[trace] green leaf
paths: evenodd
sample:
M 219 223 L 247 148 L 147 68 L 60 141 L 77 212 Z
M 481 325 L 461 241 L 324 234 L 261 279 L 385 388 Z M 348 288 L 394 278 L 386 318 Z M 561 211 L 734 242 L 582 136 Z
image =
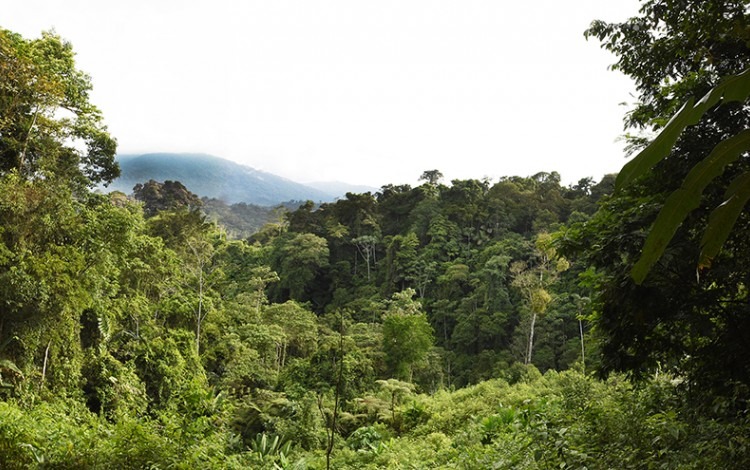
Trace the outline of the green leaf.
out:
M 737 159 L 741 154 L 750 150 L 750 130 L 746 130 L 719 143 L 707 157 L 692 168 L 680 188 L 669 196 L 648 235 L 640 258 L 631 271 L 633 278 L 639 285 L 661 256 L 680 225 L 691 211 L 698 207 L 703 190 L 713 179 L 722 174 L 726 166 Z M 696 124 L 709 109 L 722 102 L 745 101 L 750 95 L 750 68 L 739 74 L 728 77 L 710 91 L 696 105 L 691 98 L 672 118 L 657 137 L 632 160 L 623 167 L 616 180 L 616 189 L 621 189 L 645 174 L 660 161 L 668 156 L 681 133 L 687 126 Z M 729 234 L 747 199 L 743 190 L 735 189 L 731 197 L 728 192 L 727 201 L 711 215 L 702 243 L 703 249 L 698 266 L 707 266 L 720 249 Z
M 700 203 L 700 193 L 692 192 L 680 187 L 668 197 L 648 235 L 640 258 L 631 270 L 631 275 L 637 284 L 641 284 L 652 267 L 659 259 L 678 228 L 689 212 L 697 208 Z
M 622 189 L 644 174 L 660 161 L 668 156 L 672 148 L 682 132 L 688 126 L 698 123 L 705 112 L 720 102 L 741 102 L 747 100 L 750 95 L 750 68 L 739 74 L 728 77 L 710 91 L 695 105 L 692 98 L 685 103 L 666 125 L 657 137 L 631 161 L 624 165 L 616 180 L 616 189 Z
M 695 116 L 694 100 L 690 98 L 667 124 L 659 135 L 644 149 L 635 157 L 623 166 L 616 179 L 616 188 L 619 189 L 625 187 L 644 174 L 651 168 L 668 155 L 683 130 L 689 125 L 697 123 L 701 116 Z
M 744 101 L 750 96 L 750 69 L 748 69 L 735 76 L 728 77 L 715 89 L 721 91 L 723 102 Z
M 701 244 L 702 248 L 699 261 L 699 268 L 709 267 L 713 259 L 719 252 L 729 235 L 737 219 L 750 198 L 750 171 L 735 178 L 725 194 L 726 200 L 711 213 Z
M 633 268 L 631 274 L 636 283 L 641 284 L 651 268 L 662 255 L 668 244 L 681 224 L 690 212 L 699 206 L 702 194 L 707 185 L 716 177 L 722 174 L 727 164 L 733 162 L 743 153 L 750 150 L 750 129 L 746 129 L 738 134 L 719 143 L 707 157 L 693 167 L 686 177 L 681 187 L 675 191 L 668 197 L 648 235 L 640 258 Z M 732 229 L 730 224 L 727 230 Z
M 726 139 L 719 143 L 706 158 L 696 164 L 686 177 L 681 187 L 690 188 L 700 188 L 701 192 L 714 178 L 722 174 L 726 166 L 738 159 L 742 153 L 750 150 L 750 129 L 745 129 L 734 136 Z
M 0 359 L 0 369 L 3 369 L 12 371 L 23 377 L 23 373 L 22 372 L 16 365 L 16 364 L 9 360 L 2 359 L 1 361 Z

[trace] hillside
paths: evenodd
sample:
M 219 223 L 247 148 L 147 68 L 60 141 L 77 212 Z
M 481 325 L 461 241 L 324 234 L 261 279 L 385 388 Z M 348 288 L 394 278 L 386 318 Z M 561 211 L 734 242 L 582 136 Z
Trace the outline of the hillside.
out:
M 263 206 L 241 202 L 230 205 L 218 199 L 203 197 L 202 202 L 202 209 L 209 221 L 218 223 L 230 239 L 245 239 L 258 232 L 265 224 L 279 220 L 281 214 L 285 211 L 285 207 L 281 205 L 273 207 Z M 297 201 L 297 205 L 290 203 L 289 209 L 296 209 L 301 203 Z
M 231 204 L 241 202 L 265 206 L 271 206 L 292 200 L 312 200 L 316 202 L 333 201 L 338 195 L 300 184 L 273 174 L 261 171 L 213 156 L 202 154 L 172 153 L 151 153 L 140 155 L 118 155 L 117 159 L 123 173 L 107 188 L 130 194 L 134 185 L 153 179 L 157 181 L 174 180 L 180 181 L 193 192 L 202 197 L 216 198 Z

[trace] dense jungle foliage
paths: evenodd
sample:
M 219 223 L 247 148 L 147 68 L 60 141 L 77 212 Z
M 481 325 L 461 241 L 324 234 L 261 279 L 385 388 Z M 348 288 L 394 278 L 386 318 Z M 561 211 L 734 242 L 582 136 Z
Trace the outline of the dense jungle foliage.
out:
M 0 29 L 0 468 L 432 468 L 747 468 L 750 464 L 750 426 L 748 422 L 749 216 L 743 210 L 718 257 L 697 269 L 702 229 L 736 176 L 749 170 L 746 152 L 706 188 L 701 205 L 683 222 L 661 258 L 641 284 L 630 275 L 660 207 L 691 170 L 719 142 L 749 126 L 747 103 L 723 104 L 683 132 L 671 154 L 633 185 L 615 190 L 615 175 L 564 186 L 556 171 L 524 177 L 444 182 L 438 169 L 423 172 L 420 186 L 387 185 L 375 194 L 351 194 L 328 205 L 301 204 L 246 238 L 234 239 L 203 212 L 204 202 L 179 182 L 143 182 L 131 194 L 98 194 L 91 189 L 116 177 L 115 142 L 89 98 L 90 78 L 75 68 L 72 46 L 51 33 L 33 41 Z M 750 66 L 750 38 L 746 2 L 644 1 L 640 16 L 621 24 L 593 23 L 589 32 L 620 58 L 615 67 L 635 79 L 640 100 L 627 118 L 634 150 L 648 142 L 639 132 L 658 131 L 687 98 L 704 94 L 724 78 Z

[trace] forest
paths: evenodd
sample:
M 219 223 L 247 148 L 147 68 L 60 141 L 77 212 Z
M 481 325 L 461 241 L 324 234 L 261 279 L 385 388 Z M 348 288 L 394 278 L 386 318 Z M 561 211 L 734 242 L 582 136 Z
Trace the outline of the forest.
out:
M 228 230 L 207 213 L 229 210 L 218 201 L 203 200 L 178 181 L 145 181 L 128 194 L 94 190 L 118 177 L 115 137 L 109 134 L 102 114 L 90 100 L 91 78 L 76 67 L 73 46 L 50 31 L 33 40 L 0 28 L 0 469 L 166 468 L 349 469 L 750 468 L 750 295 L 750 155 L 750 24 L 746 1 L 645 0 L 638 15 L 619 24 L 594 21 L 584 34 L 617 57 L 612 68 L 634 79 L 638 100 L 624 117 L 631 158 L 619 173 L 564 186 L 556 170 L 523 176 L 445 181 L 439 169 L 424 169 L 418 186 L 396 185 L 318 205 L 308 202 L 264 214 L 243 206 L 232 212 L 237 230 Z M 241 212 L 272 219 L 260 228 L 242 221 Z M 561 149 L 561 159 L 576 159 L 576 149 Z

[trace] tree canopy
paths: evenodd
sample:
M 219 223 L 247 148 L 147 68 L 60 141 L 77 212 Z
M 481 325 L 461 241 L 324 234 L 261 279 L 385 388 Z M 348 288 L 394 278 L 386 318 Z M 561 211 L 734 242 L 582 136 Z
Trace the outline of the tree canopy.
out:
M 40 39 L 27 40 L 15 33 L 0 29 L 0 138 L 0 172 L 15 170 L 25 178 L 62 176 L 84 186 L 110 182 L 120 174 L 115 160 L 116 142 L 108 133 L 100 112 L 89 100 L 91 85 L 89 76 L 76 68 L 72 46 L 53 33 L 43 33 Z

